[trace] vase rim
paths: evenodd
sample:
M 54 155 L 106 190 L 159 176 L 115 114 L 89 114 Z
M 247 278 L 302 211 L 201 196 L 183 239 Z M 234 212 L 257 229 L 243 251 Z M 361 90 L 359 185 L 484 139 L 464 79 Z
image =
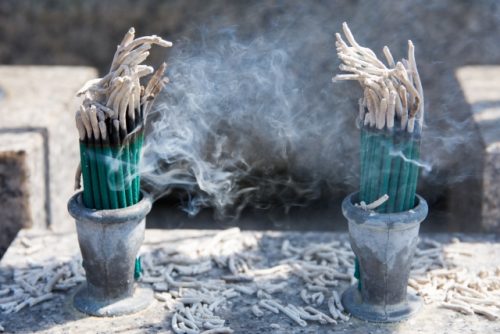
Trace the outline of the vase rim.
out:
M 428 212 L 428 205 L 424 198 L 417 194 L 416 195 L 417 205 L 412 209 L 405 211 L 393 213 L 380 213 L 365 210 L 360 207 L 355 205 L 353 202 L 358 196 L 359 192 L 354 192 L 344 198 L 342 205 L 342 212 L 349 222 L 353 222 L 357 224 L 364 224 L 366 227 L 390 229 L 403 229 L 412 228 L 416 225 L 420 224 L 425 218 Z
M 98 223 L 124 223 L 139 217 L 145 217 L 151 209 L 152 205 L 152 199 L 149 194 L 141 190 L 141 200 L 135 204 L 124 208 L 99 210 L 88 208 L 84 206 L 82 197 L 83 191 L 79 191 L 72 196 L 68 202 L 68 211 L 73 218 L 80 220 L 86 220 Z

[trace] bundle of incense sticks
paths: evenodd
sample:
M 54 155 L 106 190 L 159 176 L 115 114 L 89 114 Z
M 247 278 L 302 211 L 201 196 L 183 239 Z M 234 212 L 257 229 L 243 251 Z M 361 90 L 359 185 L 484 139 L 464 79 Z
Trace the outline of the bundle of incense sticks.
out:
M 354 38 L 347 24 L 343 22 L 343 32 L 349 44 L 344 41 L 340 34 L 336 34 L 337 55 L 343 61 L 339 68 L 350 74 L 341 74 L 334 77 L 334 81 L 343 80 L 358 80 L 364 91 L 363 97 L 359 99 L 359 122 L 361 129 L 361 155 L 360 202 L 371 203 L 381 198 L 388 199 L 373 210 L 382 213 L 388 213 L 405 211 L 414 208 L 419 171 L 417 162 L 420 156 L 420 143 L 424 114 L 424 100 L 422 87 L 415 59 L 413 42 L 408 41 L 408 59 L 403 59 L 396 63 L 388 47 L 384 45 L 383 52 L 387 62 L 387 66 L 379 59 L 371 49 L 359 45 Z
M 114 56 L 109 73 L 104 77 L 88 81 L 76 95 L 85 97 L 76 114 L 76 123 L 80 140 L 80 165 L 77 171 L 75 189 L 80 188 L 80 175 L 83 179 L 83 202 L 86 207 L 96 209 L 113 209 L 127 207 L 140 201 L 140 178 L 138 169 L 144 138 L 144 127 L 146 119 L 156 97 L 168 81 L 163 75 L 166 68 L 165 62 L 155 71 L 152 67 L 140 64 L 149 57 L 149 50 L 152 46 L 171 47 L 172 43 L 153 35 L 135 39 L 135 31 L 132 27 L 125 35 Z M 153 74 L 145 86 L 141 85 L 141 78 Z

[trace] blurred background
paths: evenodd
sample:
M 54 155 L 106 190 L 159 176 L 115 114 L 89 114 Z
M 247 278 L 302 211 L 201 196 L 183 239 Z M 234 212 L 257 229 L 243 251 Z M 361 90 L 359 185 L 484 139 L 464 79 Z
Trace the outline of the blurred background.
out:
M 114 52 L 124 33 L 133 26 L 139 36 L 157 34 L 175 43 L 171 50 L 155 50 L 149 62 L 156 65 L 165 60 L 169 65 L 170 84 L 156 104 L 149 128 L 150 133 L 144 159 L 145 183 L 158 197 L 148 222 L 149 227 L 174 228 L 218 228 L 237 225 L 245 229 L 303 229 L 346 230 L 339 204 L 344 196 L 359 187 L 358 168 L 359 133 L 355 125 L 358 98 L 362 92 L 356 83 L 332 83 L 332 77 L 339 72 L 333 37 L 345 20 L 360 44 L 372 48 L 379 56 L 384 45 L 389 46 L 395 58 L 407 57 L 407 40 L 411 39 L 416 47 L 416 57 L 425 92 L 426 124 L 423 137 L 422 161 L 427 167 L 421 171 L 419 191 L 429 202 L 432 211 L 422 229 L 430 231 L 499 231 L 498 195 L 500 182 L 499 133 L 500 81 L 497 76 L 500 59 L 500 3 L 494 0 L 384 1 L 339 0 L 333 1 L 184 1 L 2 0 L 0 4 L 0 112 L 0 134 L 8 136 L 31 132 L 40 136 L 40 144 L 29 144 L 42 160 L 32 170 L 43 170 L 36 202 L 30 186 L 22 187 L 33 172 L 22 164 L 32 158 L 17 155 L 32 150 L 21 148 L 20 139 L 12 139 L 13 145 L 0 150 L 0 212 L 6 239 L 22 226 L 50 226 L 55 230 L 71 228 L 73 224 L 64 210 L 71 190 L 76 163 L 77 135 L 72 119 L 78 101 L 72 98 L 78 87 L 93 76 L 106 74 Z M 178 187 L 168 171 L 179 147 L 187 149 L 187 164 L 204 165 L 199 176 L 224 194 L 219 196 L 194 186 Z M 179 138 L 178 129 L 189 129 L 191 137 Z M 16 123 L 15 110 L 25 121 Z M 216 188 L 228 181 L 231 187 Z M 52 65 L 56 67 L 34 67 L 30 65 Z

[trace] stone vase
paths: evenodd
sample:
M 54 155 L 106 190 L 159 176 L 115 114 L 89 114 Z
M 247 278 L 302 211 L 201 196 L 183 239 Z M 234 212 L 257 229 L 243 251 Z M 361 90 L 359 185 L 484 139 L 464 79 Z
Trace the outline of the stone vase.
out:
M 428 214 L 428 207 L 426 201 L 421 197 L 417 195 L 417 204 L 412 210 L 396 213 L 385 213 L 381 214 L 364 210 L 354 205 L 358 194 L 354 193 L 346 197 L 342 204 L 342 211 L 348 222 L 349 233 L 351 246 L 359 262 L 360 283 L 350 287 L 343 293 L 342 302 L 345 308 L 354 316 L 361 319 L 374 322 L 397 322 L 408 318 L 420 308 L 421 302 L 418 296 L 407 291 L 407 287 L 412 261 L 418 240 L 419 226 Z
M 142 192 L 142 198 L 137 204 L 124 208 L 108 210 L 95 210 L 86 208 L 83 204 L 82 197 L 82 192 L 78 192 L 68 201 L 68 211 L 76 222 L 78 239 L 83 261 L 83 265 L 86 275 L 86 281 L 74 297 L 74 306 L 81 312 L 95 316 L 116 316 L 134 313 L 147 307 L 153 301 L 153 294 L 150 289 L 136 286 L 134 276 L 135 260 L 144 238 L 145 226 L 145 218 L 152 206 L 152 199 Z

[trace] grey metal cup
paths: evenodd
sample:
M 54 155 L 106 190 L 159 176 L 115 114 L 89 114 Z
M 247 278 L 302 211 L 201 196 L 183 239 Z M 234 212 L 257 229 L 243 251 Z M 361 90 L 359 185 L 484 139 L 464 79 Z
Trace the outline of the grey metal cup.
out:
M 95 210 L 86 208 L 83 204 L 82 197 L 82 192 L 78 192 L 68 201 L 68 211 L 76 221 L 78 239 L 86 275 L 86 282 L 74 297 L 74 305 L 77 309 L 85 313 L 96 316 L 115 316 L 133 313 L 146 308 L 153 299 L 151 289 L 135 287 L 134 274 L 135 260 L 144 238 L 145 226 L 145 218 L 152 206 L 152 199 L 142 192 L 142 198 L 137 204 L 124 208 L 109 210 Z
M 364 320 L 376 322 L 394 322 L 406 319 L 420 309 L 421 302 L 419 297 L 406 291 L 412 262 L 418 239 L 420 223 L 427 217 L 428 209 L 426 201 L 421 197 L 417 195 L 417 204 L 414 209 L 403 212 L 382 214 L 367 211 L 355 206 L 353 202 L 359 194 L 355 193 L 346 197 L 342 204 L 342 211 L 348 222 L 351 247 L 358 258 L 360 269 L 360 290 L 356 284 L 344 292 L 342 299 L 345 308 L 354 316 Z

